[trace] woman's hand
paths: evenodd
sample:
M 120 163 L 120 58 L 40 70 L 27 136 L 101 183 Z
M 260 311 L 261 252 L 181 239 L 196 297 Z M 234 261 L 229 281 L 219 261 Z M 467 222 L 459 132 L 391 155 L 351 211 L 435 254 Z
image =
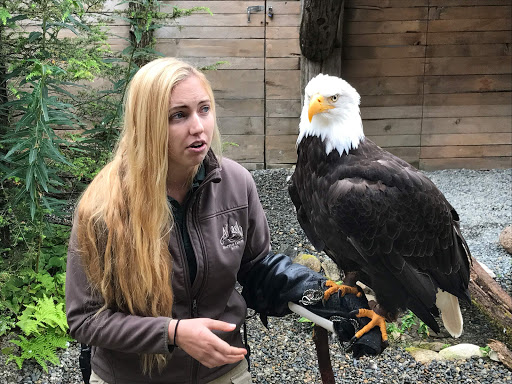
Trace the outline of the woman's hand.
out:
M 205 366 L 211 368 L 241 361 L 247 353 L 246 349 L 242 348 L 232 347 L 210 331 L 217 330 L 227 332 L 233 331 L 237 325 L 207 318 L 196 318 L 194 319 L 184 319 L 180 320 L 177 330 L 176 338 L 174 338 L 174 333 L 177 320 L 171 320 L 168 330 L 169 336 L 169 340 L 176 340 L 176 345 Z

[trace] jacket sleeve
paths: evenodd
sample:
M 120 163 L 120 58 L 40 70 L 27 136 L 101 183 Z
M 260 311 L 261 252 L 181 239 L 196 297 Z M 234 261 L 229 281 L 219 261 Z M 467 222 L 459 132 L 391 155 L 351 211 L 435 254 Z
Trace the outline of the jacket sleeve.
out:
M 106 309 L 97 314 L 104 302 L 99 293 L 92 290 L 85 273 L 78 248 L 75 224 L 71 235 L 68 252 L 66 279 L 66 313 L 71 336 L 81 343 L 128 353 L 150 353 L 169 354 L 168 345 L 168 326 L 171 319 L 167 317 L 147 317 L 131 315 L 126 313 Z

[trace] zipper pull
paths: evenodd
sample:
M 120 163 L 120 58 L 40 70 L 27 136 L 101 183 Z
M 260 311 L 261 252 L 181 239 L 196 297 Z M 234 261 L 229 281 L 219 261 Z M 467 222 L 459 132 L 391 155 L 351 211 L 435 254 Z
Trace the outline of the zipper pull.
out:
M 198 317 L 197 300 L 195 299 L 193 299 L 192 306 L 192 317 L 194 318 Z

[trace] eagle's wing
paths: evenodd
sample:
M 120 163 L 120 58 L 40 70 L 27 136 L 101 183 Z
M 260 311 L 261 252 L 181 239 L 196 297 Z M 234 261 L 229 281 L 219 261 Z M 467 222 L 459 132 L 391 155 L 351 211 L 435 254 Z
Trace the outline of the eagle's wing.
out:
M 292 201 L 296 209 L 298 221 L 301 227 L 304 231 L 307 237 L 316 250 L 320 251 L 324 250 L 325 244 L 321 238 L 317 235 L 309 219 L 306 211 L 302 204 L 296 185 L 292 182 L 288 187 L 289 194 Z
M 435 269 L 448 274 L 459 268 L 458 260 L 451 251 L 455 246 L 453 236 L 454 220 L 458 219 L 454 210 L 434 184 L 419 172 L 411 168 L 404 168 L 385 183 L 381 179 L 375 180 L 368 179 L 364 174 L 336 181 L 327 192 L 327 205 L 333 219 L 339 227 L 363 252 L 368 261 L 376 257 L 384 256 L 391 265 L 398 268 L 406 261 L 424 270 Z

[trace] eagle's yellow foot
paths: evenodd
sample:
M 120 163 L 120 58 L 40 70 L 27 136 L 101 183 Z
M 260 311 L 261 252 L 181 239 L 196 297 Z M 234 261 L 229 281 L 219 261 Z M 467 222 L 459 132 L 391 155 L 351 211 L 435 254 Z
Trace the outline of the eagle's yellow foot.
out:
M 331 280 L 327 280 L 325 284 L 329 287 L 324 293 L 323 301 L 327 301 L 331 295 L 339 291 L 340 291 L 342 297 L 348 293 L 356 295 L 357 297 L 361 297 L 362 296 L 362 292 L 361 292 L 355 287 L 350 286 L 346 285 L 339 285 L 335 283 L 335 282 Z
M 379 315 L 372 310 L 368 309 L 361 308 L 356 312 L 355 316 L 359 318 L 363 317 L 367 317 L 371 319 L 371 321 L 357 332 L 354 336 L 354 339 L 358 339 L 365 334 L 375 327 L 378 326 L 380 329 L 382 340 L 382 342 L 386 344 L 388 339 L 388 335 L 387 335 L 385 318 Z

